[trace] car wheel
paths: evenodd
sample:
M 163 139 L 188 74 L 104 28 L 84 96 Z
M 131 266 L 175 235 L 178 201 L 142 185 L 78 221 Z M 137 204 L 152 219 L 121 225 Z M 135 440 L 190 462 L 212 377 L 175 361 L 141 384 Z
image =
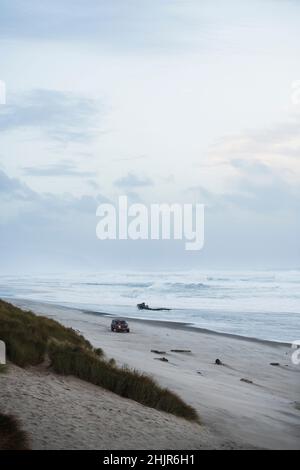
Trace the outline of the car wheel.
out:
M 127 329 L 127 333 L 131 332 L 130 331 L 130 329 Z

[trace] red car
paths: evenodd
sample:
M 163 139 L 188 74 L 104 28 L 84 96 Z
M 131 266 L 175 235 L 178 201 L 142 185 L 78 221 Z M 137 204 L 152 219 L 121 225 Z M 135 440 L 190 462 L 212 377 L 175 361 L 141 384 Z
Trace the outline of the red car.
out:
M 130 331 L 128 323 L 124 320 L 118 319 L 113 319 L 111 323 L 111 331 L 114 332 L 125 332 L 129 333 Z

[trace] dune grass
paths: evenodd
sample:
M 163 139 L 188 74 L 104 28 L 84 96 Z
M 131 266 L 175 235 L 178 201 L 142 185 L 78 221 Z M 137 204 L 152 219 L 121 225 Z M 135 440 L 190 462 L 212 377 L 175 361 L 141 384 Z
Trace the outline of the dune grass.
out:
M 196 411 L 182 400 L 179 396 L 165 388 L 160 387 L 152 378 L 133 370 L 117 367 L 114 360 L 107 361 L 101 348 L 94 349 L 90 343 L 73 329 L 65 327 L 56 321 L 24 311 L 0 299 L 0 337 L 6 344 L 8 359 L 21 367 L 39 365 L 48 357 L 53 370 L 59 374 L 72 375 L 111 391 L 123 397 L 134 400 L 144 405 L 182 417 L 192 421 L 199 421 Z
M 26 433 L 22 430 L 20 425 L 17 419 L 13 416 L 0 413 L 0 450 L 29 450 L 29 442 Z
M 33 314 L 32 312 L 24 312 L 20 309 L 6 302 L 0 300 L 0 337 L 6 344 L 6 349 L 7 357 L 14 363 L 22 367 L 30 365 L 38 365 L 44 360 L 48 345 L 49 340 L 52 338 L 62 342 L 69 342 L 74 345 L 78 345 L 92 349 L 90 343 L 72 329 L 66 327 L 51 319 Z
M 0 374 L 6 373 L 8 369 L 7 365 L 5 364 L 0 364 Z

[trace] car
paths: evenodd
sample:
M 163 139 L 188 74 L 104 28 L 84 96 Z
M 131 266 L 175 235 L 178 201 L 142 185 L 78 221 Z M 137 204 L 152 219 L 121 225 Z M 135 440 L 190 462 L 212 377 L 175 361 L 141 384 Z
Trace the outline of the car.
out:
M 113 319 L 111 323 L 111 331 L 114 332 L 125 332 L 129 333 L 130 331 L 129 325 L 128 324 L 125 320 L 119 319 Z

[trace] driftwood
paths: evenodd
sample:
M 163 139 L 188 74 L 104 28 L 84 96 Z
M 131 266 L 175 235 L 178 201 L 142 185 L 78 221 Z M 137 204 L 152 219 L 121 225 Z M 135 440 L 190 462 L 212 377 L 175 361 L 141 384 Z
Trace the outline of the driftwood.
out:
M 191 353 L 191 350 L 177 349 L 171 349 L 171 352 L 180 353 Z
M 253 384 L 253 381 L 250 380 L 245 378 L 241 378 L 240 381 L 243 382 L 250 384 Z
M 166 351 L 152 350 L 151 351 L 152 353 L 159 354 L 166 354 Z
M 223 365 L 222 361 L 220 359 L 216 359 L 215 362 L 216 365 Z

